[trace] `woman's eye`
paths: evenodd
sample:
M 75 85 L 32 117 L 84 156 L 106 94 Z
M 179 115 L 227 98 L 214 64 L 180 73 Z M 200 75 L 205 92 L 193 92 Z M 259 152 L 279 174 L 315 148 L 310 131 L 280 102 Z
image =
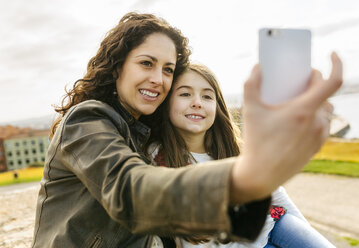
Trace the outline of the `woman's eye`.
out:
M 188 93 L 181 93 L 180 96 L 183 96 L 186 97 L 191 95 Z
M 168 68 L 163 69 L 166 70 L 164 71 L 170 74 L 173 74 L 174 72 L 174 70 L 173 69 L 168 67 Z
M 147 67 L 148 67 L 152 66 L 152 62 L 148 61 L 142 61 L 141 64 Z

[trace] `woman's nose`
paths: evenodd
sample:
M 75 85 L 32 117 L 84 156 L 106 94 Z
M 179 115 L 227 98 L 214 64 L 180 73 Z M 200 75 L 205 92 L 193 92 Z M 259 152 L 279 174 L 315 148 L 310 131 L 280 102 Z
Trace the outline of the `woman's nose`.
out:
M 151 82 L 158 85 L 162 85 L 163 83 L 163 76 L 162 69 L 159 68 L 157 69 L 152 70 L 152 72 L 150 80 Z

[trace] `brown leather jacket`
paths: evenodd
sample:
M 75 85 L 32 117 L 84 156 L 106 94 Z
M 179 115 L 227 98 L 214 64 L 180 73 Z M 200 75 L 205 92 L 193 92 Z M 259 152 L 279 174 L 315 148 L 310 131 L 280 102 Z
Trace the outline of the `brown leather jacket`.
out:
M 229 209 L 229 175 L 235 159 L 229 159 L 209 162 L 205 165 L 190 166 L 177 169 L 150 166 L 140 152 L 149 135 L 150 131 L 146 126 L 137 121 L 120 106 L 110 106 L 94 99 L 80 103 L 69 110 L 58 127 L 49 147 L 37 203 L 36 220 L 32 247 L 59 247 L 63 248 L 80 247 L 147 247 L 150 234 L 163 235 L 190 235 L 195 232 L 214 235 L 219 234 L 223 238 L 230 234 L 252 239 L 256 237 L 264 222 L 270 199 L 247 205 L 237 212 Z

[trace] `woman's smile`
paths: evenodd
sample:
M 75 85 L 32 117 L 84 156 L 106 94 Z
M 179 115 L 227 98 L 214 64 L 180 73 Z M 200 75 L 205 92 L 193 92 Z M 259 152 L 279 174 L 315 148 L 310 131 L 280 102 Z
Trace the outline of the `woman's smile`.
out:
M 158 97 L 161 94 L 157 91 L 146 89 L 140 89 L 139 92 L 143 97 L 145 100 L 150 101 L 156 101 Z

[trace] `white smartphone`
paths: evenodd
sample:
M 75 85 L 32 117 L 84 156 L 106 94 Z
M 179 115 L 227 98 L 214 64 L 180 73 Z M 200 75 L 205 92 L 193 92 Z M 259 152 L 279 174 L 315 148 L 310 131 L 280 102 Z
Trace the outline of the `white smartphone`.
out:
M 303 92 L 307 86 L 311 73 L 311 34 L 310 30 L 304 29 L 289 29 L 267 28 L 263 28 L 259 30 L 259 64 L 261 65 L 262 75 L 262 81 L 261 92 L 263 102 L 273 105 L 280 104 L 287 101 Z

